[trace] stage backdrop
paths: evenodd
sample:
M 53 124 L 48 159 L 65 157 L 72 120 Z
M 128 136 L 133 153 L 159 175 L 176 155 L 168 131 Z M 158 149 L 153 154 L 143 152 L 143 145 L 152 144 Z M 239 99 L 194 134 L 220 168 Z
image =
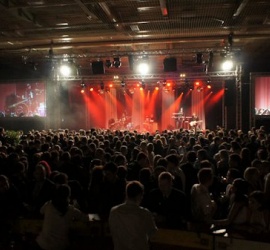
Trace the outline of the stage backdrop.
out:
M 216 88 L 208 90 L 207 89 L 198 91 L 196 89 L 190 90 L 177 89 L 173 88 L 169 89 L 141 88 L 137 87 L 127 88 L 115 87 L 101 89 L 95 86 L 92 92 L 87 87 L 82 94 L 80 83 L 69 83 L 69 97 L 65 99 L 70 110 L 66 110 L 63 119 L 65 122 L 63 126 L 69 126 L 77 129 L 82 128 L 107 128 L 124 130 L 126 129 L 155 132 L 156 130 L 177 129 L 179 128 L 190 129 L 191 116 L 195 114 L 198 118 L 199 122 L 198 128 L 202 130 L 208 128 L 208 118 L 211 130 L 215 125 L 221 125 L 222 101 L 224 91 L 221 84 Z M 180 122 L 175 118 L 181 113 L 185 120 Z M 211 112 L 211 117 L 206 116 L 206 112 Z

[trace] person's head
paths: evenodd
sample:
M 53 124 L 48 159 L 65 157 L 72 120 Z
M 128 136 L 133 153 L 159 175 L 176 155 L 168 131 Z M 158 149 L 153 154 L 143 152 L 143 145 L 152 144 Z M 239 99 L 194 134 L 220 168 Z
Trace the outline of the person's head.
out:
M 114 182 L 117 176 L 117 165 L 113 162 L 109 162 L 105 164 L 103 170 L 105 180 L 109 182 Z
M 196 160 L 197 156 L 195 151 L 189 151 L 186 156 L 187 157 L 187 161 L 191 163 L 194 163 Z
M 68 184 L 68 175 L 62 172 L 57 173 L 52 179 L 53 181 L 56 185 Z
M 132 201 L 139 205 L 140 204 L 143 197 L 144 190 L 144 186 L 138 181 L 130 181 L 126 186 L 126 196 L 127 200 Z
M 141 168 L 148 167 L 149 167 L 149 159 L 147 155 L 143 152 L 139 152 L 136 158 L 136 160 L 141 167 Z
M 55 208 L 63 215 L 67 212 L 70 200 L 71 191 L 69 186 L 65 184 L 57 186 L 57 187 L 55 191 L 52 199 L 52 203 Z
M 235 168 L 239 169 L 241 166 L 241 158 L 239 154 L 235 153 L 231 153 L 229 156 L 229 167 L 231 168 Z
M 146 183 L 150 183 L 151 177 L 151 172 L 149 168 L 142 168 L 139 173 L 139 178 L 140 182 L 144 184 Z
M 207 187 L 211 186 L 213 181 L 213 173 L 211 168 L 204 168 L 200 169 L 197 175 L 197 176 L 199 183 Z
M 234 196 L 239 197 L 246 196 L 248 192 L 248 184 L 245 180 L 241 178 L 238 178 L 234 180 L 232 184 L 232 192 L 236 195 Z
M 234 181 L 233 180 L 241 177 L 241 174 L 239 170 L 235 168 L 230 168 L 227 172 L 227 177 L 226 175 L 227 183 L 231 183 L 230 184 Z
M 44 166 L 40 164 L 37 164 L 34 171 L 34 179 L 37 181 L 44 181 L 46 178 L 46 170 Z
M 260 176 L 259 170 L 257 168 L 253 167 L 249 167 L 245 169 L 244 174 L 244 179 L 250 184 L 254 186 L 256 186 L 258 184 Z
M 116 156 L 114 159 L 114 162 L 117 166 L 124 165 L 124 166 L 127 165 L 127 161 L 126 157 L 122 154 L 119 154 L 117 155 Z
M 163 172 L 159 175 L 158 180 L 158 185 L 160 190 L 165 196 L 169 194 L 170 193 L 173 186 L 173 180 L 174 178 L 171 173 L 170 173 L 166 171 L 167 172 Z
M 172 167 L 173 168 L 177 167 L 179 164 L 180 159 L 178 155 L 176 154 L 170 154 L 165 157 L 165 158 L 167 161 L 168 162 L 167 167 L 168 168 Z
M 208 154 L 206 150 L 205 149 L 201 149 L 197 151 L 197 157 L 199 161 L 206 160 L 208 159 Z
M 46 177 L 48 178 L 50 176 L 51 172 L 51 168 L 47 161 L 43 160 L 41 161 L 39 161 L 38 164 L 39 164 L 43 166 L 44 166 L 46 173 Z
M 226 161 L 230 160 L 229 159 L 229 154 L 228 150 L 224 149 L 220 149 L 222 150 L 219 150 L 220 159 Z

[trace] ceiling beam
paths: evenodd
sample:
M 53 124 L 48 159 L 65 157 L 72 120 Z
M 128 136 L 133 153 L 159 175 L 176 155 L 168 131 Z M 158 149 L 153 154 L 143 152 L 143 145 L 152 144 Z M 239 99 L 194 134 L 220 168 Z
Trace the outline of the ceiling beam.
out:
M 88 9 L 88 7 L 80 0 L 74 0 L 76 3 L 82 10 L 86 16 L 88 20 L 90 20 L 94 17 L 96 16 Z
M 33 23 L 34 25 L 38 27 L 42 27 L 42 25 L 38 23 L 38 22 L 35 15 L 34 15 L 30 12 L 21 8 L 12 8 L 11 10 L 10 6 L 13 6 L 12 2 L 8 0 L 0 0 L 0 5 L 2 5 L 6 10 L 7 11 L 12 15 L 17 18 L 25 21 Z
M 233 16 L 234 19 L 238 17 L 241 13 L 247 4 L 248 4 L 249 0 L 242 0 L 237 9 L 234 13 Z

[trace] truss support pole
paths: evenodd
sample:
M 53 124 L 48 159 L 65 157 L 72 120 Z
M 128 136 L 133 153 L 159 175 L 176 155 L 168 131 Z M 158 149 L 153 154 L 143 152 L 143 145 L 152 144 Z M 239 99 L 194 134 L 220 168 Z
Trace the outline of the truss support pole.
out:
M 242 129 L 242 67 L 239 63 L 236 68 L 236 129 Z

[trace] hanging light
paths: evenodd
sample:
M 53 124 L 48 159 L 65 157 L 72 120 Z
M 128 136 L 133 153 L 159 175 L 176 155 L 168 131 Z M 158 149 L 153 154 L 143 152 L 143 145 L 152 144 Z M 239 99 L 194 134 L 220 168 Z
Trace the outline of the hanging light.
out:
M 141 82 L 141 88 L 144 89 L 145 89 L 145 81 L 143 79 Z
M 116 68 L 119 68 L 121 65 L 121 61 L 119 57 L 115 57 L 113 62 L 113 66 Z
M 107 59 L 105 62 L 105 66 L 108 68 L 112 67 L 112 61 L 111 63 L 110 59 Z
M 125 81 L 123 79 L 121 82 L 121 87 L 123 87 L 123 89 L 126 85 Z
M 199 52 L 199 53 L 196 54 L 196 63 L 198 64 L 202 64 L 203 62 L 203 54 Z
M 104 82 L 101 82 L 100 85 L 100 89 L 103 90 L 104 90 L 105 84 L 104 86 Z
M 225 71 L 229 71 L 233 69 L 234 65 L 233 61 L 231 60 L 233 59 L 229 59 L 225 60 L 222 64 L 222 70 Z

